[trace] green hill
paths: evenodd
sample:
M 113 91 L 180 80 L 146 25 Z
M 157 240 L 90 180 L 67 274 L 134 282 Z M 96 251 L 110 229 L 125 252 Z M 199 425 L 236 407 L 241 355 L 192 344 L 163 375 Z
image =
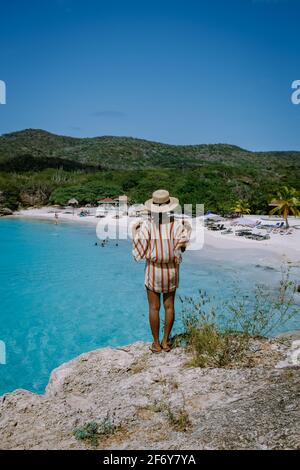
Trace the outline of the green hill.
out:
M 0 136 L 0 159 L 8 159 L 25 154 L 40 158 L 58 158 L 70 160 L 89 165 L 99 165 L 103 168 L 116 169 L 140 169 L 152 167 L 174 168 L 199 166 L 208 163 L 219 163 L 231 166 L 246 165 L 257 165 L 264 170 L 266 165 L 271 168 L 279 163 L 283 165 L 299 165 L 300 152 L 251 152 L 236 146 L 224 144 L 196 145 L 169 145 L 136 138 L 107 136 L 91 138 L 77 138 L 60 136 L 41 130 L 29 129 Z
M 159 186 L 163 186 L 177 194 L 183 202 L 191 203 L 204 202 L 207 209 L 218 210 L 227 210 L 235 199 L 244 198 L 250 202 L 252 211 L 267 211 L 269 199 L 280 185 L 288 185 L 300 190 L 300 152 L 252 152 L 236 146 L 224 144 L 180 145 L 171 145 L 134 138 L 106 136 L 91 138 L 76 138 L 56 135 L 42 130 L 29 129 L 0 136 L 0 205 L 6 203 L 11 207 L 32 199 L 35 203 L 56 202 L 65 202 L 69 196 L 77 197 L 81 203 L 94 202 L 102 195 L 111 195 L 126 192 L 135 200 L 143 200 L 151 191 Z M 40 195 L 35 199 L 34 194 Z
M 106 136 L 91 138 L 75 138 L 59 136 L 40 130 L 29 129 L 0 136 L 0 158 L 7 159 L 26 154 L 41 158 L 50 157 L 68 159 L 85 164 L 99 164 L 103 167 L 116 169 L 123 168 L 143 168 L 159 166 L 168 168 L 182 166 L 196 166 L 207 161 L 221 162 L 226 160 L 234 162 L 235 157 L 246 159 L 252 154 L 238 147 L 227 145 L 210 145 L 178 146 L 159 143 L 135 138 Z

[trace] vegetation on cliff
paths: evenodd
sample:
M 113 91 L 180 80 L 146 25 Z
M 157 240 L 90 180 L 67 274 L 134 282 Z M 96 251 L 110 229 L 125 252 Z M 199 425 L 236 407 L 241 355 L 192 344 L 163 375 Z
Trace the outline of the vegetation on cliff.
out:
M 0 205 L 15 209 L 20 205 L 45 204 L 50 203 L 65 204 L 71 197 L 75 197 L 81 204 L 96 203 L 98 198 L 126 193 L 134 203 L 144 201 L 155 188 L 164 187 L 180 198 L 182 204 L 204 203 L 207 210 L 229 213 L 239 200 L 248 201 L 251 212 L 265 213 L 269 211 L 269 203 L 277 189 L 284 185 L 300 190 L 300 152 L 252 152 L 227 144 L 177 146 L 124 137 L 116 137 L 76 138 L 59 136 L 40 130 L 26 130 L 0 136 Z

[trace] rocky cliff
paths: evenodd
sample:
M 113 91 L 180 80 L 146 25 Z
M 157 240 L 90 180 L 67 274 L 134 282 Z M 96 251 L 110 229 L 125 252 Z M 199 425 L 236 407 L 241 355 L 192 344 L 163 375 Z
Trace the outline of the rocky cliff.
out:
M 21 389 L 0 397 L 0 444 L 2 449 L 85 449 L 89 448 L 124 449 L 292 449 L 300 448 L 300 412 L 299 407 L 300 387 L 299 366 L 295 360 L 299 345 L 294 336 L 272 340 L 258 341 L 252 346 L 253 368 L 212 369 L 187 367 L 188 354 L 180 348 L 158 355 L 150 354 L 148 345 L 140 342 L 127 347 L 101 349 L 84 354 L 54 370 L 44 395 L 37 395 Z

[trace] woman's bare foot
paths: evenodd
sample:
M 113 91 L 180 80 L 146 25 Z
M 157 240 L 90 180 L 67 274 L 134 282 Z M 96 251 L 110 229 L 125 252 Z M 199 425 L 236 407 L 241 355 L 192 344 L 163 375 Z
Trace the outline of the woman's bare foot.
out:
M 171 349 L 169 345 L 169 341 L 164 339 L 163 338 L 161 345 L 162 350 L 165 352 L 169 352 Z
M 153 342 L 150 348 L 150 350 L 154 353 L 161 353 L 162 351 L 162 349 L 159 343 L 160 342 Z

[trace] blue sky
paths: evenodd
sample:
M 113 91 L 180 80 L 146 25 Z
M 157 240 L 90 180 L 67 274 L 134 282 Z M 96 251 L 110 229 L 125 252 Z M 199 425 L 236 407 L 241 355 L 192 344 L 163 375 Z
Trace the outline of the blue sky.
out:
M 7 105 L 0 105 L 0 133 L 29 128 L 42 128 L 54 133 L 77 136 L 124 135 L 178 144 L 215 143 L 221 142 L 234 144 L 253 150 L 300 149 L 300 105 L 296 106 L 291 103 L 291 83 L 300 77 L 300 0 L 138 0 L 42 0 L 15 1 L 0 3 L 0 79 L 7 83 Z

